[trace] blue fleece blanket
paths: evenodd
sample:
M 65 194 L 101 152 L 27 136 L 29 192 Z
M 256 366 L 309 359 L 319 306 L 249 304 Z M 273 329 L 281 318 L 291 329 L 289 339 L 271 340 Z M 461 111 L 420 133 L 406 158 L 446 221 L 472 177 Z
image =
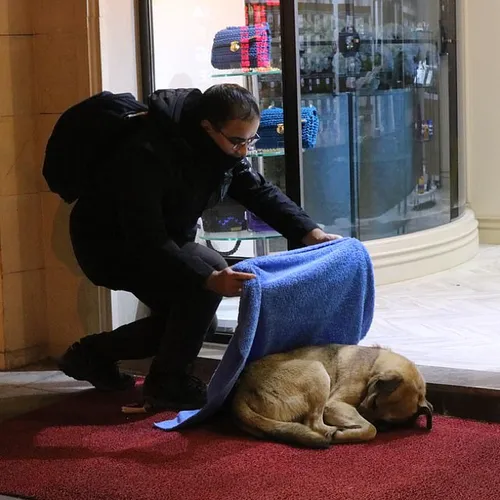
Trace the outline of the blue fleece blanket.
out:
M 156 423 L 156 427 L 165 430 L 178 429 L 201 422 L 218 411 L 230 393 L 246 363 L 272 353 L 281 352 L 308 345 L 321 345 L 329 343 L 356 344 L 366 335 L 372 322 L 374 303 L 374 280 L 371 260 L 364 246 L 356 239 L 346 238 L 331 242 L 273 255 L 246 260 L 234 267 L 240 271 L 253 273 L 258 277 L 246 284 L 241 298 L 237 328 L 223 357 L 208 386 L 207 404 L 201 410 L 181 411 L 174 419 Z

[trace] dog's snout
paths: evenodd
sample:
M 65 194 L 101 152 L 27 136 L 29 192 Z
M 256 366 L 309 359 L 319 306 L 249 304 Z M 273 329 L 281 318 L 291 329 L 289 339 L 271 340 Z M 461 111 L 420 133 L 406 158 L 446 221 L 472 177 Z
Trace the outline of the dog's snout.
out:
M 357 409 L 361 416 L 362 416 L 367 420 L 370 422 L 373 422 L 375 416 L 373 410 L 367 406 L 365 402 L 362 402 Z

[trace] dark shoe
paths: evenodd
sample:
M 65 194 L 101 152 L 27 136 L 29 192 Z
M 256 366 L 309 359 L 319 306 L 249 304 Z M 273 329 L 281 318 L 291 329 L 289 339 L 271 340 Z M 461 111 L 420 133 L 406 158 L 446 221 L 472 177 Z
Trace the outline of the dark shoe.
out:
M 135 378 L 129 375 L 121 373 L 118 368 L 116 363 L 101 359 L 97 357 L 87 348 L 77 342 L 70 346 L 70 347 L 58 361 L 58 366 L 61 371 L 68 376 L 78 380 L 86 381 L 92 384 L 97 390 L 105 392 L 120 391 L 132 388 L 135 384 Z
M 145 379 L 143 389 L 143 394 L 145 405 L 154 410 L 172 410 L 176 411 L 200 409 L 206 404 L 207 398 L 206 384 L 196 377 L 185 373 L 173 375 L 160 373 L 150 372 Z

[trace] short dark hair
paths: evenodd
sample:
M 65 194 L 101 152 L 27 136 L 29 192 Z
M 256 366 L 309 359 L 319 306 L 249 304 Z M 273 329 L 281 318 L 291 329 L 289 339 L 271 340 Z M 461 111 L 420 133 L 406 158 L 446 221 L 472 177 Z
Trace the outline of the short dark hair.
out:
M 251 92 L 242 86 L 234 84 L 219 84 L 209 87 L 203 94 L 201 103 L 201 116 L 217 127 L 222 127 L 228 121 L 237 119 L 247 121 L 260 118 L 260 111 L 257 103 Z

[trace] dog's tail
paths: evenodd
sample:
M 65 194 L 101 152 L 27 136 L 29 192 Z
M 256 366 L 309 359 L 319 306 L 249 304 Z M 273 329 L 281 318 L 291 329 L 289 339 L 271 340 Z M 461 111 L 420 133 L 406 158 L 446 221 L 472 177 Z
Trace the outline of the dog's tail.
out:
M 259 438 L 271 437 L 275 440 L 290 444 L 300 445 L 311 448 L 328 448 L 331 444 L 331 439 L 326 436 L 315 431 L 306 425 L 296 422 L 284 422 L 268 418 L 254 411 L 249 405 L 244 395 L 236 395 L 233 404 L 233 414 L 235 415 L 237 424 L 241 429 Z

